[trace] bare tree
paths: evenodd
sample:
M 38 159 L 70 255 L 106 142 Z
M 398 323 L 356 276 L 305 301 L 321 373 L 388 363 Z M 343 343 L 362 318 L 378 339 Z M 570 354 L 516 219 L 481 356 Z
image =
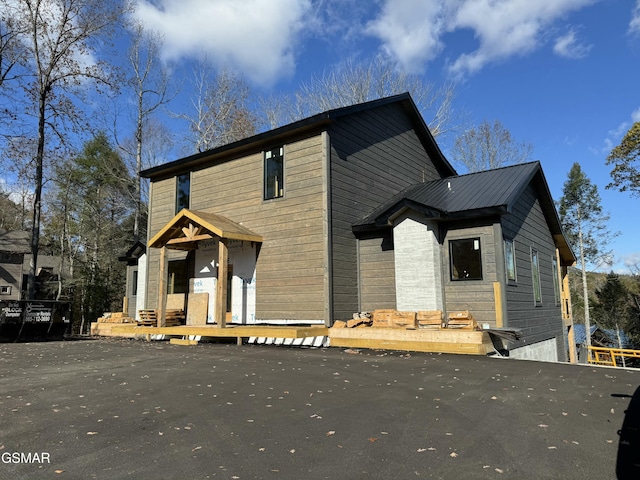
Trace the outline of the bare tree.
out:
M 90 0 L 0 0 L 0 8 L 22 34 L 20 38 L 26 56 L 24 89 L 27 100 L 32 107 L 31 112 L 36 120 L 36 150 L 34 158 L 34 195 L 31 246 L 32 253 L 27 284 L 28 298 L 33 299 L 35 288 L 35 275 L 40 238 L 40 228 L 42 209 L 43 172 L 46 159 L 47 146 L 52 135 L 61 140 L 65 137 L 65 122 L 79 120 L 78 111 L 74 102 L 87 86 L 88 81 L 109 86 L 111 72 L 108 64 L 95 59 L 94 54 L 101 46 L 101 42 L 114 26 L 119 25 L 128 6 L 124 1 Z
M 515 141 L 511 135 L 510 131 L 497 120 L 492 123 L 485 120 L 481 124 L 466 131 L 455 140 L 453 148 L 453 159 L 467 168 L 469 172 L 475 172 L 497 168 L 508 165 L 522 163 L 530 160 L 533 150 L 533 144 Z
M 143 167 L 143 158 L 147 140 L 147 133 L 154 131 L 148 125 L 154 113 L 164 105 L 171 101 L 174 95 L 170 90 L 170 76 L 168 70 L 159 62 L 158 55 L 163 41 L 157 34 L 145 31 L 142 24 L 137 23 L 133 25 L 132 41 L 128 54 L 128 58 L 132 73 L 128 85 L 135 95 L 135 130 L 133 136 L 134 141 L 119 144 L 120 148 L 130 157 L 134 159 L 134 171 L 136 179 L 134 190 L 134 199 L 136 206 L 133 229 L 134 241 L 140 239 L 140 225 L 143 206 L 142 201 L 142 181 L 140 174 Z
M 19 67 L 24 66 L 26 57 L 24 48 L 21 39 L 25 32 L 23 31 L 24 27 L 11 16 L 11 11 L 4 8 L 4 1 L 0 4 L 3 8 L 0 12 L 0 88 L 4 86 L 6 82 L 14 80 L 20 76 Z
M 248 106 L 250 91 L 242 77 L 226 69 L 214 74 L 211 69 L 206 66 L 206 61 L 202 61 L 195 69 L 192 82 L 196 93 L 192 100 L 193 114 L 180 113 L 177 117 L 187 121 L 192 135 L 190 141 L 197 153 L 239 140 L 255 134 L 256 130 L 257 119 Z
M 310 81 L 302 84 L 296 93 L 293 101 L 271 97 L 262 101 L 263 113 L 266 117 L 266 123 L 272 127 L 278 122 L 280 125 L 325 111 L 381 98 L 406 92 L 410 93 L 417 107 L 425 119 L 433 136 L 438 137 L 456 128 L 459 119 L 452 106 L 455 95 L 455 88 L 453 84 L 447 84 L 437 89 L 433 84 L 426 83 L 418 76 L 397 71 L 393 64 L 380 58 L 376 58 L 370 61 L 356 62 L 351 60 L 339 65 L 319 76 L 312 77 Z

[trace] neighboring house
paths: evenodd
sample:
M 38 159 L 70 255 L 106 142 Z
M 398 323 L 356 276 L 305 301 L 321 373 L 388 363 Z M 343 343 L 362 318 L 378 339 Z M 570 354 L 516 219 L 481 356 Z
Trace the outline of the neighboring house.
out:
M 590 326 L 591 336 L 591 344 L 595 347 L 634 349 L 634 344 L 624 331 L 619 332 L 615 329 L 607 329 L 599 327 L 598 325 L 593 324 Z M 584 324 L 575 324 L 574 326 L 575 344 L 581 346 L 586 344 L 586 330 Z
M 26 298 L 27 280 L 31 258 L 30 241 L 30 233 L 23 231 L 10 231 L 0 230 L 0 301 L 19 300 Z M 36 274 L 36 299 L 56 299 L 60 269 L 60 257 L 45 255 L 38 255 L 38 262 Z
M 337 319 L 349 319 L 356 312 L 378 309 L 468 311 L 483 325 L 521 329 L 523 341 L 505 346 L 516 356 L 565 360 L 566 335 L 570 320 L 566 268 L 576 261 L 563 234 L 542 169 L 537 162 L 480 173 L 458 176 L 435 142 L 409 94 L 404 94 L 323 113 L 256 136 L 143 171 L 142 176 L 151 179 L 148 230 L 150 234 L 146 282 L 146 308 L 162 308 L 168 294 L 209 293 L 208 323 L 229 321 L 239 323 L 322 323 L 329 326 Z
M 141 241 L 136 241 L 124 255 L 120 256 L 118 260 L 127 263 L 126 276 L 125 298 L 126 304 L 123 310 L 131 318 L 139 319 L 139 310 L 144 309 L 145 303 L 144 278 L 146 274 L 146 246 Z
M 21 294 L 24 270 L 24 256 L 30 252 L 30 236 L 28 232 L 22 231 L 8 231 L 0 229 L 0 301 L 8 301 L 19 300 L 22 298 Z

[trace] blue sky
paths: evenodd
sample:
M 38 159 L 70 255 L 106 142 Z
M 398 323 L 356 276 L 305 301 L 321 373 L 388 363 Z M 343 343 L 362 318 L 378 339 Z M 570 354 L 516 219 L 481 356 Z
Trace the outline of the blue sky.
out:
M 640 216 L 634 213 L 640 206 L 640 199 L 604 188 L 610 179 L 605 160 L 612 147 L 617 145 L 635 120 L 640 122 L 640 0 L 215 0 L 138 0 L 137 16 L 148 28 L 159 31 L 164 36 L 163 59 L 178 70 L 205 52 L 216 66 L 226 65 L 239 72 L 260 93 L 293 91 L 313 74 L 320 74 L 348 58 L 369 58 L 379 54 L 391 60 L 401 70 L 420 75 L 429 83 L 455 82 L 457 94 L 454 107 L 467 115 L 469 123 L 499 120 L 517 140 L 534 144 L 533 157 L 541 162 L 554 199 L 561 197 L 563 184 L 573 162 L 579 162 L 590 179 L 598 185 L 604 208 L 611 214 L 610 229 L 621 233 L 611 244 L 615 255 L 614 269 L 623 272 L 628 264 L 640 264 Z

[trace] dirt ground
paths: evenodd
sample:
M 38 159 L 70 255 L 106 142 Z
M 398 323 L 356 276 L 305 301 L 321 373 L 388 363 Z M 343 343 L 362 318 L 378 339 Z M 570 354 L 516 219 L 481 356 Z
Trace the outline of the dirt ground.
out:
M 331 348 L 312 349 L 224 344 L 176 346 L 163 342 L 108 339 L 21 344 L 0 344 L 0 479 L 297 479 L 603 479 L 616 478 L 620 430 L 633 393 L 640 386 L 640 371 L 480 357 Z

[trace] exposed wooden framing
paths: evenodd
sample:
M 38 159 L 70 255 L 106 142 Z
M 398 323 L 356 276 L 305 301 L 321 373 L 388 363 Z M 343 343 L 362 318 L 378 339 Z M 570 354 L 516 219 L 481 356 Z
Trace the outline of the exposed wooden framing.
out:
M 504 313 L 503 300 L 502 287 L 501 282 L 493 282 L 494 292 L 494 297 L 496 317 L 496 327 L 501 329 L 504 325 Z
M 174 238 L 167 241 L 165 245 L 171 245 L 182 244 L 192 242 L 196 242 L 202 240 L 209 240 L 215 237 L 210 234 L 201 234 L 193 237 L 184 237 Z
M 227 290 L 228 253 L 227 240 L 223 238 L 220 238 L 218 252 L 219 250 L 218 267 L 217 293 L 216 300 L 216 310 L 217 324 L 219 328 L 226 328 L 226 312 Z
M 157 319 L 159 327 L 164 327 L 166 320 L 166 301 L 167 269 L 166 246 L 163 246 L 160 250 L 160 259 L 158 283 L 158 308 Z

